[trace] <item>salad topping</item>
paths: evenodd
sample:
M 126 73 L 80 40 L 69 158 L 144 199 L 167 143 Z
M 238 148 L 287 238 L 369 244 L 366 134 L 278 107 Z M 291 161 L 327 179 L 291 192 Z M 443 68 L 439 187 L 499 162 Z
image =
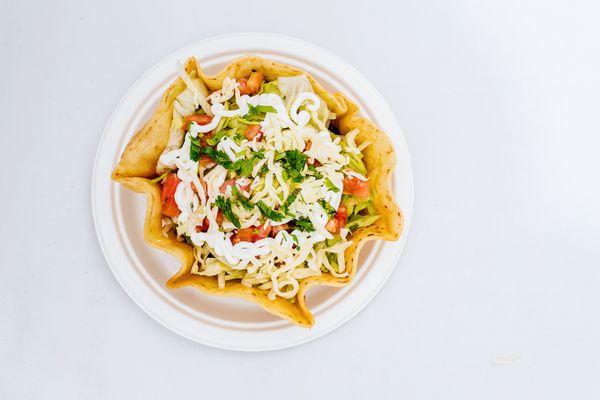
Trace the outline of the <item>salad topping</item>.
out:
M 235 79 L 225 78 L 221 89 L 209 94 L 200 79 L 190 77 L 181 67 L 179 73 L 187 87 L 175 100 L 169 142 L 160 158 L 157 170 L 162 187 L 163 232 L 166 236 L 171 231 L 194 246 L 196 259 L 192 272 L 200 275 L 217 276 L 220 288 L 229 280 L 239 280 L 242 284 L 268 290 L 271 300 L 278 296 L 289 299 L 295 298 L 301 279 L 326 273 L 339 277 L 347 276 L 344 252 L 352 243 L 352 231 L 372 224 L 379 218 L 371 201 L 372 196 L 362 153 L 369 142 L 356 143 L 357 129 L 340 136 L 330 123 L 336 117 L 321 98 L 315 94 L 306 76 L 282 77 L 266 83 L 262 73 L 254 71 L 247 78 Z

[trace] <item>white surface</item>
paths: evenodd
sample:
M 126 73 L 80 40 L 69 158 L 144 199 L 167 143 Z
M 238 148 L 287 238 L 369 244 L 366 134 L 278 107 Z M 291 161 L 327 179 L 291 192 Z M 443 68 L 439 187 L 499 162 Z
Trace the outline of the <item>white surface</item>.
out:
M 398 1 L 386 7 L 362 1 L 350 9 L 322 1 L 302 3 L 264 2 L 255 9 L 247 0 L 232 8 L 229 1 L 176 7 L 172 2 L 100 3 L 44 1 L 37 4 L 5 0 L 0 3 L 0 114 L 2 120 L 0 170 L 3 216 L 0 232 L 2 281 L 0 288 L 0 399 L 214 398 L 222 393 L 243 398 L 310 398 L 315 397 L 436 399 L 591 399 L 600 397 L 599 368 L 600 240 L 599 135 L 600 50 L 597 2 L 478 1 Z M 182 46 L 210 35 L 255 29 L 266 22 L 272 31 L 298 36 L 331 50 L 359 69 L 380 90 L 391 105 L 409 142 L 415 178 L 415 211 L 409 240 L 399 265 L 382 291 L 362 313 L 329 336 L 293 349 L 270 353 L 243 354 L 211 349 L 175 335 L 148 318 L 120 288 L 104 261 L 94 235 L 89 204 L 90 172 L 97 141 L 112 110 L 134 79 L 165 55 Z M 521 356 L 509 365 L 497 365 L 499 355 L 510 361 L 513 354 Z
M 359 72 L 331 53 L 312 44 L 282 35 L 244 33 L 215 37 L 192 44 L 166 57 L 144 74 L 127 92 L 112 115 L 100 140 L 95 160 L 92 184 L 92 206 L 95 226 L 103 253 L 116 278 L 136 303 L 158 322 L 177 333 L 203 344 L 231 350 L 258 351 L 281 349 L 305 343 L 332 331 L 355 316 L 378 292 L 389 277 L 397 263 L 407 239 L 412 215 L 413 187 L 410 159 L 405 140 L 391 110 L 377 91 Z M 110 175 L 128 141 L 147 121 L 165 91 L 177 76 L 176 67 L 178 62 L 184 63 L 188 57 L 202 55 L 201 66 L 206 73 L 217 73 L 236 58 L 246 54 L 251 47 L 253 54 L 294 66 L 309 73 L 329 91 L 346 93 L 361 109 L 363 114 L 377 124 L 395 143 L 397 162 L 393 179 L 395 197 L 404 214 L 404 232 L 398 241 L 369 243 L 363 248 L 352 284 L 343 288 L 315 287 L 307 292 L 307 303 L 315 319 L 315 326 L 310 329 L 303 328 L 268 313 L 247 301 L 206 295 L 192 287 L 170 291 L 164 283 L 181 268 L 177 259 L 151 247 L 143 241 L 143 219 L 147 211 L 146 199 L 111 180 Z

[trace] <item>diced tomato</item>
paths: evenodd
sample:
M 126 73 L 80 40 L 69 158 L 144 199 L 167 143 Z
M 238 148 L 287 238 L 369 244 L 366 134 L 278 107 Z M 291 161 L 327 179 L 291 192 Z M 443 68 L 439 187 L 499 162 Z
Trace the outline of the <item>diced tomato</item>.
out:
M 161 199 L 162 209 L 162 213 L 167 216 L 171 217 L 175 217 L 179 215 L 180 211 L 175 201 L 174 196 L 176 190 L 179 183 L 181 182 L 175 173 L 170 173 L 162 184 Z
M 180 211 L 174 199 L 174 198 L 171 197 L 166 200 L 162 205 L 162 214 L 169 217 L 175 217 L 179 215 Z
M 184 118 L 184 130 L 188 130 L 191 123 L 191 122 L 195 122 L 199 125 L 206 125 L 212 122 L 213 117 L 208 115 L 199 115 L 193 114 L 185 117 Z
M 205 232 L 208 230 L 209 226 L 209 222 L 208 218 L 204 217 L 202 225 L 196 226 L 196 231 L 199 232 Z
M 333 219 L 329 219 L 325 227 L 326 230 L 331 233 L 335 233 L 339 232 L 338 225 L 338 223 L 336 219 L 332 218 Z
M 264 76 L 262 72 L 258 71 L 253 71 L 250 76 L 247 82 L 247 87 L 252 93 L 256 93 L 259 91 L 262 84 L 264 80 Z
M 370 197 L 369 185 L 369 181 L 363 181 L 355 177 L 347 177 L 343 179 L 343 194 L 349 194 L 353 195 L 357 197 L 366 199 Z
M 271 231 L 270 233 L 272 237 L 276 236 L 278 232 L 289 229 L 289 225 L 286 223 L 284 223 L 284 224 L 271 227 Z
M 260 125 L 256 124 L 251 124 L 253 125 L 248 125 L 244 133 L 245 138 L 250 141 L 254 140 L 256 138 L 257 141 L 260 141 L 262 139 L 263 133 L 260 129 Z
M 348 218 L 347 209 L 345 205 L 340 205 L 336 213 L 327 223 L 325 227 L 327 231 L 334 234 L 339 233 L 342 228 L 345 227 Z
M 240 93 L 242 95 L 246 94 L 249 95 L 254 94 L 258 92 L 264 79 L 262 72 L 257 71 L 253 71 L 250 75 L 248 79 L 244 78 L 241 78 L 238 80 Z
M 248 228 L 238 229 L 232 237 L 233 245 L 243 241 L 250 242 L 255 242 L 262 239 L 266 238 L 269 234 L 271 230 L 271 226 L 269 225 L 267 226 L 264 225 L 260 226 L 253 226 Z
M 340 205 L 334 217 L 338 222 L 339 226 L 340 229 L 344 227 L 346 225 L 348 217 L 347 208 L 344 204 Z
M 232 236 L 232 243 L 235 244 L 244 241 L 248 242 L 252 242 L 253 232 L 254 228 L 253 227 L 249 227 L 249 228 L 238 229 L 236 233 Z
M 165 179 L 162 184 L 161 201 L 164 203 L 168 197 L 173 197 L 177 187 L 181 180 L 178 178 L 176 173 L 169 173 Z
M 248 94 L 252 94 L 248 91 L 247 84 L 247 78 L 240 78 L 239 80 L 238 78 L 239 90 L 241 95 Z
M 271 225 L 270 224 L 267 224 L 253 228 L 256 230 L 254 230 L 253 241 L 258 241 L 258 240 L 266 238 L 269 234 L 272 229 Z

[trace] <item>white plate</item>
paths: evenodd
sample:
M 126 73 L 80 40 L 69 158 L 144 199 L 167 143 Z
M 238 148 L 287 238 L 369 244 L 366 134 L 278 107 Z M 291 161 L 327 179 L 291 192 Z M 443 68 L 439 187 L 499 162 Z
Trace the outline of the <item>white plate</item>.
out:
M 231 350 L 252 351 L 279 349 L 304 343 L 328 333 L 353 317 L 370 301 L 383 285 L 397 263 L 406 240 L 412 212 L 413 196 L 411 165 L 404 137 L 389 107 L 374 87 L 357 71 L 341 59 L 325 50 L 294 38 L 270 34 L 245 33 L 212 38 L 193 44 L 165 58 L 146 73 L 129 89 L 110 118 L 97 149 L 92 182 L 92 210 L 99 242 L 109 266 L 122 287 L 139 306 L 162 325 L 187 338 L 207 345 Z M 143 222 L 145 210 L 145 197 L 128 191 L 110 179 L 110 174 L 127 142 L 149 117 L 164 91 L 176 76 L 176 62 L 196 55 L 204 69 L 213 74 L 237 57 L 249 53 L 262 56 L 295 66 L 310 73 L 329 90 L 342 92 L 358 103 L 363 114 L 379 125 L 393 140 L 399 161 L 393 177 L 396 198 L 405 216 L 405 226 L 400 240 L 392 243 L 380 242 L 368 245 L 363 249 L 356 277 L 349 286 L 341 289 L 317 287 L 308 292 L 308 304 L 315 316 L 315 326 L 311 329 L 301 328 L 269 314 L 256 305 L 242 300 L 209 296 L 193 288 L 167 289 L 164 282 L 179 269 L 178 260 L 145 244 L 143 240 Z

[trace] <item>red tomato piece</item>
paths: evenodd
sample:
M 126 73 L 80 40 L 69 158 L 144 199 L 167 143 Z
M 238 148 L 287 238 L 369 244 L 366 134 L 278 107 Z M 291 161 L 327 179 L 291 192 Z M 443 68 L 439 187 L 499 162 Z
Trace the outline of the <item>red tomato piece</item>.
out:
M 175 173 L 169 173 L 166 178 L 162 184 L 161 198 L 162 208 L 162 214 L 171 217 L 175 217 L 179 215 L 180 211 L 175 201 L 174 196 L 176 189 L 180 182 L 181 182 Z
M 326 224 L 325 229 L 329 232 L 334 234 L 338 232 L 339 232 L 338 225 L 338 221 L 334 218 L 331 219 L 330 218 Z
M 336 213 L 327 223 L 325 227 L 328 232 L 336 234 L 339 233 L 342 228 L 346 225 L 348 217 L 347 211 L 347 207 L 344 205 L 340 205 Z
M 266 225 L 259 226 L 254 228 L 253 242 L 266 238 L 269 234 L 272 229 L 272 228 L 270 224 L 264 224 Z
M 253 71 L 248 78 L 242 78 L 238 79 L 240 94 L 243 95 L 250 95 L 254 94 L 258 92 L 262 83 L 264 79 L 263 72 Z
M 196 226 L 196 231 L 199 232 L 205 232 L 208 230 L 209 226 L 209 222 L 208 218 L 204 217 L 202 225 Z
M 250 242 L 252 242 L 253 233 L 254 229 L 253 227 L 249 227 L 249 228 L 238 229 L 234 235 L 232 236 L 232 240 L 233 244 L 236 244 L 243 241 Z
M 247 84 L 247 79 L 245 78 L 241 78 L 237 80 L 239 85 L 238 88 L 239 90 L 241 95 L 248 94 L 252 94 L 248 91 Z
M 347 177 L 343 179 L 343 194 L 349 194 L 353 195 L 357 197 L 366 199 L 370 197 L 369 185 L 369 181 L 363 181 L 355 177 Z
M 262 131 L 260 129 L 260 125 L 256 124 L 251 124 L 253 125 L 248 125 L 244 133 L 245 138 L 250 141 L 254 140 L 256 138 L 257 142 L 261 140 L 263 135 Z
M 165 179 L 162 184 L 161 202 L 165 202 L 168 197 L 173 197 L 175 193 L 177 186 L 181 182 L 176 173 L 169 173 Z
M 253 226 L 248 228 L 238 229 L 232 237 L 232 242 L 235 244 L 243 241 L 250 242 L 255 242 L 262 239 L 266 238 L 269 234 L 271 230 L 271 226 L 269 225 L 267 226 L 263 225 L 261 226 Z
M 340 205 L 334 217 L 338 222 L 338 226 L 340 230 L 342 228 L 346 225 L 348 217 L 347 208 L 344 204 Z
M 253 71 L 247 81 L 247 88 L 252 94 L 257 93 L 260 89 L 261 86 L 264 79 L 264 76 L 262 72 L 258 71 Z
M 191 122 L 195 122 L 199 125 L 206 125 L 212 122 L 213 117 L 208 115 L 199 115 L 193 114 L 185 117 L 184 118 L 184 130 L 188 130 L 191 123 Z

